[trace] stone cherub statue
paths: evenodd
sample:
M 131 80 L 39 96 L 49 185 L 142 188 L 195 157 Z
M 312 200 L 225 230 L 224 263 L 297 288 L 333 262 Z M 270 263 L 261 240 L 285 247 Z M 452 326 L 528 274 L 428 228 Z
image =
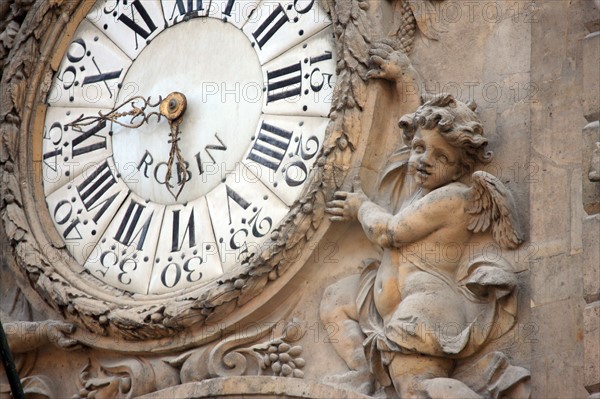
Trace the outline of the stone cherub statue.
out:
M 485 171 L 474 171 L 477 165 L 489 162 L 492 156 L 486 149 L 488 142 L 471 104 L 467 105 L 446 94 L 424 97 L 415 113 L 403 116 L 400 121 L 404 142 L 410 149 L 408 160 L 396 162 L 382 180 L 395 177 L 401 192 L 394 210 L 390 211 L 371 201 L 356 184 L 353 192 L 337 192 L 327 208 L 333 221 L 359 221 L 368 239 L 383 249 L 382 260 L 368 260 L 361 275 L 351 276 L 327 288 L 321 306 L 321 317 L 324 322 L 337 323 L 343 338 L 333 345 L 351 370 L 337 380 L 365 393 L 372 393 L 374 378 L 383 393 L 404 398 L 443 398 L 524 397 L 529 395 L 528 370 L 510 365 L 503 353 L 486 351 L 487 344 L 505 334 L 516 322 L 516 277 L 510 264 L 501 257 L 487 258 L 480 248 L 494 242 L 502 248 L 514 249 L 523 241 L 512 197 L 500 180 Z M 409 152 L 405 147 L 399 154 Z

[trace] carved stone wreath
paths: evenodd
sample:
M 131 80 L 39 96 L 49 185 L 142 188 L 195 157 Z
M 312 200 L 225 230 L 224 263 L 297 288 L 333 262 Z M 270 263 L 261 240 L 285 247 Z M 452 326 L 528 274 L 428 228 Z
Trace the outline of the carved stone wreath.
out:
M 368 0 L 320 0 L 325 10 L 330 13 L 333 22 L 338 56 L 338 83 L 335 90 L 325 144 L 305 190 L 259 253 L 247 263 L 214 282 L 178 293 L 151 297 L 104 287 L 90 275 L 78 273 L 69 265 L 74 263 L 52 226 L 41 192 L 41 166 L 33 161 L 33 153 L 38 150 L 32 137 L 43 119 L 46 98 L 57 63 L 55 55 L 65 50 L 71 33 L 93 2 L 82 0 L 38 0 L 32 6 L 16 35 L 3 72 L 0 109 L 0 155 L 1 191 L 0 212 L 4 228 L 16 261 L 16 272 L 26 276 L 22 288 L 29 297 L 40 298 L 66 319 L 86 327 L 89 331 L 104 337 L 120 336 L 133 341 L 164 338 L 191 327 L 197 328 L 224 319 L 277 281 L 289 280 L 310 254 L 305 254 L 306 243 L 323 235 L 329 223 L 324 216 L 325 203 L 342 184 L 357 158 L 356 150 L 361 127 L 361 113 L 367 97 L 365 79 L 368 63 L 369 34 L 367 12 Z

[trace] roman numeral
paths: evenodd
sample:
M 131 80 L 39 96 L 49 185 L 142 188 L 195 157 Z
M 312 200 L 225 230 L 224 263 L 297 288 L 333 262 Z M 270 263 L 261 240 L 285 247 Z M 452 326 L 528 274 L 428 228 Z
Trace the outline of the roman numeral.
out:
M 145 208 L 144 206 L 132 200 L 129 205 L 114 238 L 117 241 L 128 246 L 135 242 L 133 241 L 139 238 L 136 246 L 137 250 L 142 250 L 149 228 L 153 216 L 153 212 L 142 225 L 137 232 L 135 230 L 140 222 L 140 219 Z
M 267 104 L 276 101 L 295 96 L 301 95 L 302 91 L 302 73 L 301 62 L 297 63 L 278 70 L 267 72 L 268 87 L 267 98 Z
M 267 18 L 258 28 L 252 35 L 257 42 L 258 46 L 262 49 L 263 47 L 284 24 L 289 21 L 289 18 L 285 12 L 281 4 L 278 5 L 278 6 Z
M 180 16 L 184 16 L 188 14 L 194 13 L 198 13 L 198 12 L 203 10 L 203 0 L 176 0 L 176 3 L 173 9 L 170 19 L 172 20 L 175 15 L 175 11 L 177 10 Z M 195 2 L 195 7 L 193 6 Z
M 103 201 L 99 202 L 103 195 L 109 191 L 117 182 L 110 169 L 107 161 L 106 161 L 98 168 L 77 187 L 78 192 L 83 204 L 88 212 L 93 210 L 100 206 L 102 207 L 96 212 L 93 218 L 94 222 L 98 224 L 98 221 L 114 201 L 118 194 L 118 192 Z
M 122 22 L 131 29 L 138 35 L 145 39 L 147 39 L 157 28 L 147 11 L 142 4 L 140 0 L 134 0 L 132 5 L 142 18 L 145 24 L 146 24 L 146 28 L 139 25 L 135 20 L 135 12 L 132 7 L 132 15 L 133 19 L 129 18 L 126 14 L 121 14 L 117 19 Z
M 310 64 L 312 65 L 319 62 L 330 60 L 333 58 L 332 53 L 331 51 L 325 51 L 325 53 L 319 56 L 310 58 Z
M 242 197 L 236 192 L 228 186 L 226 184 L 227 202 L 228 211 L 229 219 L 229 224 L 232 224 L 231 208 L 230 203 L 230 199 L 232 199 L 239 206 L 243 209 L 246 210 L 251 204 Z
M 171 252 L 176 252 L 181 251 L 184 241 L 188 235 L 188 247 L 191 248 L 196 246 L 195 231 L 195 224 L 194 211 L 193 208 L 184 231 L 182 237 L 180 237 L 180 210 L 173 210 L 173 222 L 172 241 L 172 245 Z
M 63 147 L 59 148 L 58 147 L 53 150 L 43 155 L 43 160 L 45 165 L 46 164 L 52 171 L 57 171 L 57 165 L 58 161 L 57 160 L 58 156 L 62 156 L 62 148 Z M 49 158 L 54 158 L 53 162 L 48 162 Z
M 258 137 L 247 158 L 256 162 L 274 171 L 277 171 L 288 149 L 293 132 L 288 131 L 268 124 L 263 121 Z
M 223 14 L 229 17 L 231 17 L 231 13 L 236 0 L 228 0 L 228 2 L 225 11 L 224 10 Z
M 103 73 L 96 62 L 95 57 L 91 57 L 92 61 L 94 65 L 98 72 L 98 75 L 86 76 L 84 79 L 82 86 L 89 84 L 97 83 L 102 81 L 106 87 L 111 99 L 112 95 L 111 88 L 106 81 L 117 79 L 122 75 L 123 69 L 116 71 L 111 72 Z
M 72 156 L 75 157 L 100 149 L 107 148 L 107 141 L 106 137 L 100 136 L 96 136 L 97 133 L 106 127 L 106 121 L 101 121 L 96 125 L 89 130 L 78 136 L 72 141 Z M 103 140 L 102 141 L 91 144 L 78 148 L 81 145 L 88 140 L 94 136 Z
M 107 80 L 111 80 L 118 79 L 122 73 L 123 69 L 120 69 L 122 70 L 106 73 L 102 73 L 95 75 L 85 77 L 82 86 L 95 83 L 102 82 L 106 83 Z M 92 58 L 92 59 L 95 64 L 95 58 Z

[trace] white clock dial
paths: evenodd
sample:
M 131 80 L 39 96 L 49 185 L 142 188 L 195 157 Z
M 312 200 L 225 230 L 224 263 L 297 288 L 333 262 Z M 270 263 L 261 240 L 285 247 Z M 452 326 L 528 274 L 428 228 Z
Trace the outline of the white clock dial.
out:
M 329 120 L 325 118 L 264 115 L 258 126 L 256 138 L 244 159 L 246 166 L 272 191 L 289 206 L 297 199 L 307 179 L 321 147 Z
M 152 268 L 165 208 L 164 206 L 147 202 L 132 192 L 123 203 L 93 251 L 88 257 L 84 267 L 92 274 L 109 285 L 128 291 L 143 294 L 147 293 L 152 272 Z
M 254 13 L 261 0 L 211 0 L 208 15 L 211 17 L 223 20 L 231 24 L 240 29 L 245 25 L 248 20 Z
M 80 268 L 98 279 L 98 286 L 106 285 L 140 295 L 163 295 L 200 286 L 244 268 L 250 257 L 258 252 L 303 193 L 325 139 L 336 65 L 330 22 L 316 0 L 99 0 L 78 27 L 56 73 L 47 103 L 41 155 L 45 197 L 52 222 Z M 172 108 L 184 104 L 183 112 L 174 116 Z M 181 102 L 172 104 L 164 98 L 179 98 Z
M 84 172 L 110 157 L 112 153 L 112 141 L 110 137 L 110 123 L 99 123 L 79 130 L 67 126 L 73 119 L 79 116 L 94 116 L 104 109 L 50 107 L 46 114 L 42 150 L 42 170 L 44 181 L 44 191 L 46 195 L 65 185 Z
M 210 217 L 205 197 L 201 197 L 197 200 L 183 205 L 172 205 L 166 207 L 155 259 L 150 286 L 150 294 L 163 293 L 185 288 L 213 280 L 223 274 L 218 248 L 215 240 Z
M 121 83 L 131 63 L 127 55 L 98 29 L 89 22 L 84 20 L 71 43 L 56 75 L 48 99 L 49 104 L 55 106 L 112 108 L 115 102 L 117 93 L 121 90 Z
M 79 264 L 84 264 L 94 249 L 97 243 L 125 199 L 129 193 L 128 188 L 118 176 L 111 157 L 87 169 L 71 182 L 62 186 L 47 197 L 47 202 L 54 225 L 65 242 L 69 250 Z
M 218 242 L 223 269 L 227 272 L 247 259 L 253 254 L 258 253 L 260 244 L 267 239 L 269 234 L 283 218 L 289 209 L 277 196 L 268 189 L 252 171 L 243 164 L 238 163 L 235 171 L 228 176 L 225 182 L 207 195 L 208 206 L 213 222 L 213 228 Z
M 169 27 L 192 18 L 203 17 L 207 15 L 211 0 L 162 0 L 163 15 Z
M 329 114 L 335 80 L 336 63 L 332 51 L 334 43 L 332 29 L 326 29 L 293 48 L 263 66 L 264 79 L 266 83 L 267 90 L 264 100 L 263 112 L 270 114 L 320 116 L 326 118 Z
M 262 71 L 255 52 L 246 37 L 234 26 L 216 19 L 192 19 L 172 27 L 161 34 L 142 52 L 129 71 L 125 79 L 125 85 L 136 85 L 139 95 L 156 99 L 160 96 L 165 97 L 176 90 L 186 96 L 188 105 L 180 127 L 181 137 L 179 144 L 189 176 L 179 197 L 175 199 L 165 185 L 166 166 L 170 155 L 169 126 L 165 118 L 158 123 L 154 117 L 146 124 L 136 129 L 130 129 L 119 126 L 114 126 L 113 145 L 115 162 L 123 175 L 132 166 L 138 170 L 127 183 L 134 192 L 144 198 L 157 203 L 167 204 L 186 203 L 206 194 L 216 187 L 242 157 L 250 141 L 261 113 L 263 92 Z M 173 173 L 171 184 L 175 186 L 180 183 L 181 173 Z M 118 104 L 128 98 L 119 96 Z
M 331 24 L 327 15 L 318 5 L 318 0 L 264 0 L 255 11 L 257 18 L 250 18 L 243 28 L 244 32 L 252 42 L 256 50 L 261 63 L 264 64 L 276 57 L 295 45 L 305 40 Z
M 98 0 L 87 18 L 96 26 L 125 53 L 132 59 L 136 58 L 152 39 L 154 39 L 165 27 L 161 1 L 135 0 Z

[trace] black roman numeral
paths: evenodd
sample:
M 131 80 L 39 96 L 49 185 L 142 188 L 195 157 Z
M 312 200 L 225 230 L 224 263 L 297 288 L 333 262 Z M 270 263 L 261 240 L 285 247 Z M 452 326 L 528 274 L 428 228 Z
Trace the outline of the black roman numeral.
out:
M 231 13 L 236 0 L 228 0 L 228 2 L 225 11 L 224 10 L 223 14 L 229 17 L 231 17 Z
M 83 204 L 88 212 L 100 206 L 102 207 L 96 212 L 93 219 L 96 224 L 102 216 L 114 201 L 119 193 L 116 193 L 108 198 L 100 202 L 98 202 L 106 192 L 108 192 L 117 182 L 110 169 L 107 161 L 106 161 L 98 168 L 77 187 L 78 192 Z
M 140 222 L 140 219 L 145 208 L 145 206 L 132 200 L 129 204 L 124 217 L 120 225 L 114 238 L 117 241 L 128 246 L 132 244 L 137 238 L 138 241 L 136 246 L 137 250 L 142 250 L 149 228 L 154 213 L 150 214 L 150 215 L 137 232 L 135 230 Z
M 176 0 L 176 3 L 173 9 L 170 19 L 172 20 L 175 15 L 175 11 L 177 10 L 180 16 L 184 16 L 189 14 L 196 13 L 196 17 L 199 12 L 203 10 L 203 0 Z
M 44 154 L 43 157 L 44 164 L 46 164 L 51 170 L 56 171 L 57 171 L 57 167 L 58 159 L 59 156 L 62 156 L 62 147 L 58 148 L 57 146 L 54 150 Z M 53 162 L 51 162 L 47 161 L 51 158 L 55 158 Z
M 288 131 L 268 124 L 263 121 L 258 137 L 247 158 L 256 162 L 274 171 L 277 171 L 288 149 L 293 132 Z
M 91 57 L 92 61 L 94 65 L 98 72 L 98 75 L 86 76 L 84 79 L 82 86 L 89 84 L 97 83 L 99 82 L 103 82 L 107 89 L 111 99 L 112 97 L 111 87 L 108 85 L 107 81 L 117 79 L 122 75 L 123 69 L 116 71 L 111 72 L 103 73 L 96 62 L 95 57 Z
M 319 56 L 310 58 L 310 63 L 311 65 L 324 61 L 330 60 L 333 58 L 332 53 L 331 51 L 325 51 L 325 53 Z
M 242 209 L 246 210 L 251 204 L 242 197 L 236 192 L 228 186 L 226 185 L 227 200 L 227 204 L 229 217 L 229 224 L 232 224 L 231 209 L 230 203 L 230 199 L 233 199 Z
M 267 104 L 276 101 L 295 96 L 301 95 L 302 91 L 302 71 L 301 62 L 297 63 L 278 70 L 267 72 L 268 87 L 267 98 Z
M 100 149 L 107 148 L 107 138 L 102 136 L 96 136 L 96 134 L 106 127 L 106 121 L 101 121 L 89 130 L 78 136 L 72 141 L 72 156 L 75 157 Z M 87 143 L 87 141 L 94 136 L 103 140 L 102 141 L 86 145 L 81 147 L 82 143 Z
M 191 213 L 186 226 L 180 241 L 180 210 L 173 210 L 173 220 L 172 243 L 172 247 L 171 252 L 176 252 L 181 251 L 184 242 L 187 235 L 188 237 L 189 249 L 196 246 L 195 224 L 194 211 L 193 208 Z
M 140 0 L 134 0 L 132 5 L 142 18 L 146 26 L 145 28 L 139 25 L 135 20 L 135 12 L 132 8 L 132 15 L 133 19 L 122 13 L 117 19 L 122 22 L 131 29 L 138 35 L 145 39 L 147 39 L 157 28 L 147 11 L 142 4 Z
M 281 4 L 276 8 L 258 28 L 254 33 L 253 31 L 253 36 L 257 42 L 258 46 L 262 49 L 263 47 L 273 36 L 285 23 L 289 22 L 289 18 L 285 12 Z
M 120 69 L 122 70 L 106 73 L 98 73 L 100 74 L 85 77 L 82 86 L 95 83 L 102 82 L 106 83 L 107 80 L 111 80 L 118 79 L 122 73 L 123 69 Z M 92 59 L 95 64 L 95 60 L 93 57 Z

